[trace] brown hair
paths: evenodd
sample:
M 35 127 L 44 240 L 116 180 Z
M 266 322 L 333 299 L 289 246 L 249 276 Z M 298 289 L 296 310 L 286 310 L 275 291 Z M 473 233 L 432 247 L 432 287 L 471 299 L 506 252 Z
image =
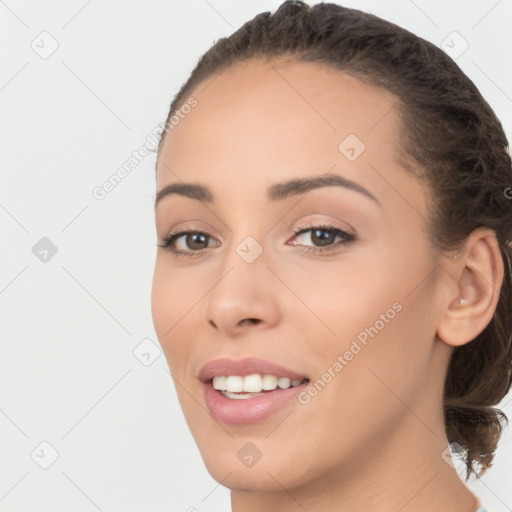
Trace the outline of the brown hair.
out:
M 199 60 L 190 76 L 172 100 L 166 126 L 185 99 L 199 84 L 233 63 L 252 58 L 289 57 L 297 61 L 316 62 L 341 70 L 366 82 L 386 89 L 394 94 L 401 121 L 399 159 L 430 186 L 432 201 L 429 221 L 430 235 L 435 248 L 448 251 L 458 248 L 475 229 L 482 226 L 491 228 L 496 234 L 505 268 L 505 274 L 497 307 L 492 319 L 482 333 L 469 343 L 453 350 L 444 387 L 444 415 L 447 438 L 453 447 L 461 447 L 460 454 L 466 462 L 466 480 L 473 472 L 478 478 L 490 467 L 502 430 L 502 422 L 507 423 L 507 416 L 495 407 L 507 393 L 512 383 L 512 199 L 512 167 L 507 139 L 500 121 L 473 83 L 450 57 L 433 44 L 392 23 L 370 14 L 331 3 L 320 3 L 310 7 L 302 1 L 284 1 L 275 13 L 265 12 L 257 15 L 230 36 L 219 39 Z M 166 137 L 163 131 L 158 148 L 158 155 Z

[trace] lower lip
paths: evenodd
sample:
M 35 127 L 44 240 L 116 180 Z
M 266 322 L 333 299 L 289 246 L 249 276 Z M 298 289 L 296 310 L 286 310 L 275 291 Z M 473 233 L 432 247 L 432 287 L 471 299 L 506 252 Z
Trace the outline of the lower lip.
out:
M 203 382 L 204 394 L 208 409 L 214 418 L 218 421 L 227 424 L 247 425 L 262 421 L 267 418 L 293 400 L 309 384 L 309 380 L 297 386 L 281 390 L 276 390 L 264 393 L 266 395 L 245 399 L 230 399 L 222 395 L 218 390 L 214 389 L 211 382 Z

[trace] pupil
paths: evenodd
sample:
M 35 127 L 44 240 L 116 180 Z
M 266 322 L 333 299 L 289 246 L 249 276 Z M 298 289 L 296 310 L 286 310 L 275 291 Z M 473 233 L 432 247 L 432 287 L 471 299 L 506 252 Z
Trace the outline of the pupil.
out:
M 202 234 L 188 234 L 187 237 L 187 241 L 186 239 L 187 244 L 191 249 L 196 248 L 200 249 L 205 248 L 201 246 L 202 242 L 203 243 L 203 245 L 206 240 L 206 236 Z M 196 243 L 200 245 L 199 246 L 196 245 Z
M 330 239 L 335 235 L 332 233 L 318 229 L 312 232 L 312 237 L 314 242 L 319 242 L 319 245 L 328 245 L 334 241 Z M 318 233 L 324 234 L 322 235 L 317 236 L 317 232 Z

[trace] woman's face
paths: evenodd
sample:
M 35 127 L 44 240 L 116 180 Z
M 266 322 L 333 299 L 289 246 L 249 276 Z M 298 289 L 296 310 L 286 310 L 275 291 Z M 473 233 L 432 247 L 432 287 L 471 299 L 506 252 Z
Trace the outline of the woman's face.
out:
M 435 260 L 424 227 L 428 215 L 426 188 L 396 162 L 394 153 L 399 141 L 396 98 L 383 90 L 366 85 L 340 71 L 310 63 L 253 60 L 230 67 L 192 92 L 195 99 L 168 133 L 157 165 L 157 193 L 172 184 L 197 184 L 210 191 L 202 197 L 177 192 L 163 195 L 154 208 L 159 245 L 169 233 L 194 232 L 180 236 L 167 248 L 158 247 L 152 293 L 152 311 L 155 328 L 166 357 L 187 422 L 212 477 L 233 489 L 255 490 L 291 488 L 320 478 L 352 472 L 360 465 L 375 463 L 398 434 L 414 436 L 419 441 L 433 435 L 419 417 L 441 421 L 440 400 L 447 350 L 436 338 L 438 279 Z M 255 357 L 280 366 L 282 370 L 256 366 L 215 368 L 213 375 L 231 375 L 230 384 L 236 387 L 247 373 L 285 377 L 287 370 L 310 380 L 289 390 L 265 391 L 263 396 L 245 399 L 227 398 L 199 378 L 203 365 L 220 357 L 238 361 Z M 282 185 L 295 180 L 335 177 L 341 180 L 313 188 Z

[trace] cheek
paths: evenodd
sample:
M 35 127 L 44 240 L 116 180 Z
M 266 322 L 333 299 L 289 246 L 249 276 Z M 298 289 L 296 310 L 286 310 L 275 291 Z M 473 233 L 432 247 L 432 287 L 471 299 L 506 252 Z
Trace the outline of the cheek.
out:
M 158 335 L 168 333 L 170 334 L 160 341 L 164 343 L 167 337 L 171 337 L 174 327 L 185 317 L 200 300 L 203 293 L 198 285 L 202 278 L 195 272 L 188 272 L 169 262 L 170 256 L 163 253 L 157 255 L 153 277 L 151 295 L 151 308 L 156 331 Z
M 416 260 L 416 267 L 403 272 L 392 271 L 386 263 L 379 269 L 380 262 L 375 261 L 374 271 L 366 273 L 360 272 L 358 280 L 352 276 L 339 285 L 328 285 L 323 298 L 309 304 L 335 332 L 336 336 L 311 338 L 301 351 L 305 354 L 304 360 L 315 369 L 314 381 L 318 392 L 308 400 L 304 396 L 304 421 L 308 419 L 309 430 L 315 430 L 328 441 L 314 449 L 323 451 L 322 464 L 336 464 L 343 453 L 350 460 L 349 453 L 354 447 L 369 446 L 394 428 L 401 418 L 410 413 L 403 403 L 412 404 L 423 398 L 430 373 L 432 342 L 435 336 L 435 321 L 432 309 L 434 286 L 427 280 L 413 292 L 420 275 L 428 275 L 429 269 L 426 261 Z M 321 310 L 322 299 L 326 306 Z
M 404 409 L 396 396 L 407 402 L 411 402 L 421 395 L 424 384 L 429 375 L 431 362 L 431 353 L 436 334 L 435 299 L 435 283 L 430 274 L 433 267 L 427 252 L 421 248 L 386 254 L 383 250 L 378 258 L 374 258 L 360 269 L 357 279 L 350 277 L 345 291 L 339 290 L 338 296 L 343 305 L 337 316 L 333 314 L 331 322 L 339 334 L 336 342 L 330 344 L 330 365 L 340 355 L 344 356 L 345 364 L 335 388 L 340 392 L 350 389 L 350 395 L 343 394 L 347 410 L 361 411 L 361 404 L 372 404 L 372 408 L 379 409 L 383 418 Z M 335 399 L 334 392 L 330 399 Z
M 283 280 L 293 283 L 294 290 L 304 301 L 310 311 L 299 316 L 306 344 L 303 348 L 312 367 L 319 371 L 326 371 L 336 360 L 337 356 L 346 354 L 351 367 L 365 366 L 362 372 L 350 378 L 368 379 L 368 367 L 383 368 L 386 374 L 393 378 L 397 377 L 395 369 L 400 369 L 402 378 L 415 380 L 414 373 L 425 365 L 436 330 L 436 320 L 432 309 L 435 303 L 435 287 L 429 275 L 434 267 L 425 244 L 420 240 L 415 245 L 394 243 L 387 239 L 387 243 L 351 253 L 341 261 L 331 264 L 318 264 L 308 272 L 301 272 L 299 280 L 296 267 L 282 268 Z M 295 301 L 295 309 L 304 309 L 303 305 Z
M 393 256 L 388 261 L 383 257 L 376 257 L 373 251 L 354 251 L 345 255 L 338 261 L 312 261 L 302 262 L 298 265 L 283 266 L 278 273 L 279 277 L 294 293 L 286 303 L 288 317 L 295 319 L 308 329 L 308 335 L 303 338 L 322 341 L 323 345 L 332 343 L 336 350 L 343 348 L 344 341 L 349 340 L 377 322 L 380 331 L 382 327 L 380 316 L 388 312 L 387 318 L 394 319 L 396 311 L 392 305 L 403 298 L 408 285 L 407 272 L 397 271 Z
M 169 365 L 171 372 L 173 372 L 173 363 L 186 344 L 175 343 L 175 335 L 186 312 L 191 307 L 186 307 L 188 302 L 186 289 L 173 279 L 173 274 L 169 272 L 161 258 L 157 257 L 153 278 L 151 293 L 151 309 L 154 328 Z

